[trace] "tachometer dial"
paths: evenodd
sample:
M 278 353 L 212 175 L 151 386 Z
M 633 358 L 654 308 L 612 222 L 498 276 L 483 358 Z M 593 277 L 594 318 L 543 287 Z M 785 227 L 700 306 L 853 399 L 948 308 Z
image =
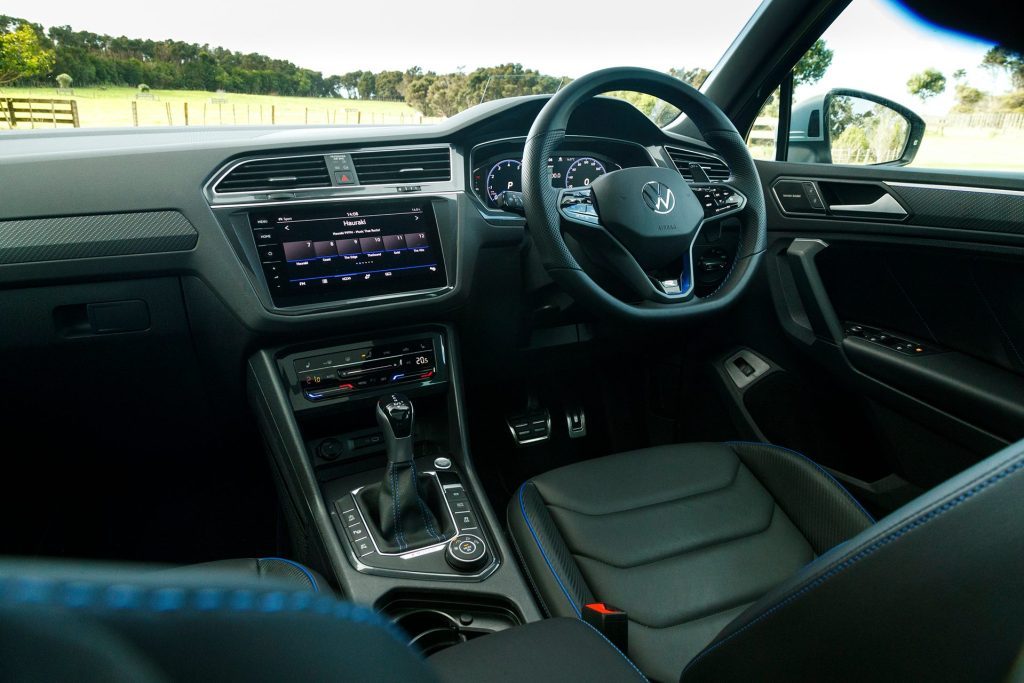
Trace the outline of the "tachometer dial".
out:
M 489 170 L 486 179 L 486 193 L 492 202 L 496 201 L 498 195 L 506 191 L 520 192 L 522 188 L 522 162 L 514 159 L 506 159 L 498 162 Z
M 565 186 L 569 188 L 589 186 L 596 178 L 607 172 L 603 164 L 596 159 L 589 157 L 581 157 L 573 162 L 566 171 L 565 178 Z

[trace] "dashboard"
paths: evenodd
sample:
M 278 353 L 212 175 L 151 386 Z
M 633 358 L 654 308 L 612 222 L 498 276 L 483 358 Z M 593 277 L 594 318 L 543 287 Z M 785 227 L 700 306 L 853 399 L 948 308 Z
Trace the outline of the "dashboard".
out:
M 98 282 L 138 282 L 170 276 L 179 280 L 191 307 L 201 300 L 214 320 L 228 313 L 253 335 L 268 335 L 315 330 L 335 323 L 375 326 L 401 323 L 411 318 L 437 320 L 481 307 L 495 312 L 549 284 L 542 276 L 525 282 L 523 264 L 513 255 L 529 245 L 525 218 L 495 206 L 497 192 L 520 189 L 525 137 L 547 97 L 536 96 L 488 102 L 436 125 L 391 127 L 274 127 L 53 131 L 4 134 L 1 167 L 6 193 L 0 212 L 0 273 L 9 287 L 55 287 L 55 305 L 75 307 L 89 295 L 73 295 L 70 286 Z M 628 102 L 598 97 L 582 106 L 569 124 L 565 141 L 549 160 L 553 187 L 584 187 L 607 172 L 635 166 L 687 167 L 675 156 L 682 147 L 714 163 L 702 142 L 661 131 Z M 709 288 L 727 267 L 731 236 L 726 230 L 710 236 L 706 264 Z M 39 191 L 59 177 L 72 191 L 57 195 Z M 78 334 L 78 323 L 71 321 L 68 334 Z M 701 243 L 693 254 L 699 261 L 704 253 Z
M 590 138 L 583 136 L 567 136 L 565 148 L 555 151 L 548 161 L 552 186 L 558 188 L 572 188 L 587 187 L 600 176 L 612 171 L 634 166 L 654 165 L 654 160 L 644 147 L 626 141 L 604 138 Z M 483 143 L 474 148 L 471 154 L 471 181 L 473 193 L 489 208 L 497 207 L 497 197 L 504 191 L 520 192 L 522 188 L 522 166 L 524 137 Z

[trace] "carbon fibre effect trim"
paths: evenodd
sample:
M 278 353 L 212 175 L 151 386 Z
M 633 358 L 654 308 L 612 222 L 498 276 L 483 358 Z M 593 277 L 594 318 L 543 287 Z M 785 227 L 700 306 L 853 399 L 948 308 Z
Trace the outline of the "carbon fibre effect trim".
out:
M 984 188 L 956 187 L 936 185 L 886 182 L 890 189 L 911 208 L 913 214 L 909 222 L 913 225 L 953 228 L 1024 235 L 1024 194 L 1007 191 L 994 191 Z
M 12 264 L 166 252 L 187 251 L 195 247 L 199 234 L 189 221 L 178 211 L 155 211 L 117 214 L 104 214 L 0 221 L 0 264 Z

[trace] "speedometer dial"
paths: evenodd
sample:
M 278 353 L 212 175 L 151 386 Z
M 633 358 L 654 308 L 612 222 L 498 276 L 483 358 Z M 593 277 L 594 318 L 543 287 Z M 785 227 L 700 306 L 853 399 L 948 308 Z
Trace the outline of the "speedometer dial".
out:
M 569 188 L 589 186 L 596 178 L 607 172 L 603 164 L 593 157 L 581 157 L 573 162 L 566 171 L 565 178 L 565 186 Z
M 498 162 L 489 170 L 486 179 L 486 193 L 492 202 L 496 201 L 498 195 L 506 191 L 521 192 L 522 166 L 521 160 L 507 159 Z

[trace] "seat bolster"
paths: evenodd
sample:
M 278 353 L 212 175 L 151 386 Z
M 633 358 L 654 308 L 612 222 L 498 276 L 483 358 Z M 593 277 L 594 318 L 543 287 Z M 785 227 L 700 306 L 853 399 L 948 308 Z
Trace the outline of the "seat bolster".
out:
M 771 495 L 790 519 L 804 535 L 816 554 L 821 554 L 861 532 L 873 524 L 874 520 L 849 492 L 824 469 L 798 452 L 769 444 L 749 442 L 729 442 L 728 445 Z
M 554 523 L 536 486 L 528 481 L 522 485 L 509 504 L 507 515 L 513 543 L 533 582 L 535 590 L 546 610 L 552 616 L 579 617 L 581 605 L 595 600 L 561 534 Z
M 303 565 L 288 559 L 273 557 L 263 558 L 242 558 L 216 561 L 174 568 L 163 573 L 173 575 L 206 573 L 247 576 L 259 583 L 282 584 L 292 590 L 308 590 L 314 592 L 332 593 L 331 588 L 322 575 Z
M 1008 680 L 1024 639 L 1024 517 L 1019 512 L 1024 493 L 1024 440 L 992 456 L 895 511 L 857 536 L 825 553 L 738 616 L 683 670 L 682 681 L 763 680 L 870 680 L 989 681 Z

